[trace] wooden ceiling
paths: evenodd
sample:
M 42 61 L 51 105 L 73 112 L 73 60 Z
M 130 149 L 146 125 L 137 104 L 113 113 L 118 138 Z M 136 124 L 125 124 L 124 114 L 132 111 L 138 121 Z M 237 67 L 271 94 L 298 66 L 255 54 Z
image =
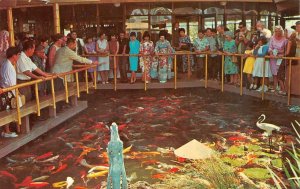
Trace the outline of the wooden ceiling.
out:
M 179 0 L 0 0 L 0 9 L 4 9 L 10 7 L 16 8 L 20 7 L 24 7 L 45 6 L 49 6 L 53 4 L 54 3 L 58 3 L 63 5 L 70 4 L 86 4 L 113 3 L 121 3 L 150 2 L 158 2 L 156 3 L 163 2 L 185 2 L 187 1 Z M 274 1 L 270 0 L 188 0 L 188 2 L 264 2 L 271 3 Z

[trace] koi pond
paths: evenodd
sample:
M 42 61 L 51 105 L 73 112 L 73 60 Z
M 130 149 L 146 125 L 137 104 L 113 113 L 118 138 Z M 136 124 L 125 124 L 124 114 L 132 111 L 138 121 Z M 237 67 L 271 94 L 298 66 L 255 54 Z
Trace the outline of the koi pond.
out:
M 99 90 L 81 98 L 88 101 L 88 109 L 62 124 L 51 131 L 1 160 L 0 177 L 0 188 L 6 189 L 21 188 L 104 188 L 107 177 L 105 170 L 108 165 L 108 159 L 106 153 L 106 148 L 110 138 L 109 127 L 113 121 L 118 124 L 120 137 L 124 144 L 124 149 L 127 148 L 124 159 L 127 176 L 132 188 L 138 185 L 142 188 L 190 188 L 216 188 L 221 185 L 223 180 L 226 188 L 261 188 L 273 185 L 272 179 L 266 166 L 281 174 L 283 156 L 282 147 L 296 139 L 290 123 L 295 120 L 300 120 L 300 113 L 290 113 L 286 105 L 270 101 L 261 101 L 260 99 L 228 93 L 210 89 L 193 88 L 172 90 L 164 89 L 144 91 L 140 90 L 120 90 L 116 92 L 109 90 Z M 194 139 L 197 140 L 215 151 L 218 156 L 217 160 L 207 160 L 192 162 L 186 159 L 175 157 L 174 150 Z M 265 122 L 274 124 L 282 128 L 280 132 L 273 133 L 273 152 L 269 153 L 268 139 L 263 135 L 263 131 L 256 126 L 257 120 L 261 114 L 266 114 Z M 215 179 L 218 175 L 217 171 L 221 172 L 222 178 Z M 214 166 L 218 164 L 218 169 Z

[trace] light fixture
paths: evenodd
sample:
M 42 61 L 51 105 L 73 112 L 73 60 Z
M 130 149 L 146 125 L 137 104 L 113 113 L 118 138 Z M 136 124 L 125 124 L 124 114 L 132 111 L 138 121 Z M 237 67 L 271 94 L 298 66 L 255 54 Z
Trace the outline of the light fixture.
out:
M 227 2 L 225 1 L 221 1 L 220 4 L 222 6 L 226 6 Z
M 116 7 L 120 7 L 120 3 L 114 3 L 115 8 Z

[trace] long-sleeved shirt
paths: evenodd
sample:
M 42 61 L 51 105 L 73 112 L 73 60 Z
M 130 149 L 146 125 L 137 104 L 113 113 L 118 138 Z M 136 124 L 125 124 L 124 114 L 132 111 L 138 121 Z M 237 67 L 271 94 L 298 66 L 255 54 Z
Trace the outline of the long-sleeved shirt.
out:
M 86 58 L 82 57 L 78 55 L 72 50 L 68 47 L 66 46 L 61 48 L 56 52 L 55 59 L 55 63 L 52 70 L 52 73 L 62 73 L 71 71 L 72 69 L 73 62 L 74 60 L 81 63 L 91 64 L 92 62 L 92 61 Z M 72 80 L 72 79 L 71 75 L 68 75 L 67 78 L 68 82 L 71 82 Z

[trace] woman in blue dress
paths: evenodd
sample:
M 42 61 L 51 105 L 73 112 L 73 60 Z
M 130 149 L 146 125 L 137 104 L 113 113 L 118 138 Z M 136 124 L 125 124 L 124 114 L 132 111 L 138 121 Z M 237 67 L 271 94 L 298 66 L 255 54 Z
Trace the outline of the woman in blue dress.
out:
M 236 62 L 233 61 L 233 56 L 227 56 L 229 55 L 225 56 L 225 75 L 230 75 L 230 84 L 236 84 L 237 86 L 238 80 L 238 67 L 236 63 Z M 225 54 L 232 54 L 237 52 L 237 46 L 236 48 L 235 40 L 233 40 L 233 33 L 229 31 L 228 31 L 226 32 L 225 33 L 225 40 L 223 49 Z
M 172 59 L 170 55 L 166 56 L 158 56 L 158 65 L 159 69 L 158 74 L 158 78 L 160 82 L 160 83 L 164 83 L 169 79 L 171 78 L 171 71 L 172 63 Z M 160 31 L 159 36 L 160 40 L 158 41 L 157 42 L 155 48 L 155 53 L 158 54 L 169 54 L 174 52 L 173 48 L 172 48 L 170 43 L 167 39 L 166 41 L 166 34 L 164 31 Z
M 136 38 L 136 34 L 135 32 L 131 32 L 130 35 L 130 39 L 129 46 L 130 50 L 129 54 L 132 55 L 138 55 L 140 50 L 140 43 Z M 138 68 L 138 61 L 139 57 L 137 56 L 130 56 L 129 59 L 131 75 L 131 84 L 135 83 L 136 79 L 136 72 Z

